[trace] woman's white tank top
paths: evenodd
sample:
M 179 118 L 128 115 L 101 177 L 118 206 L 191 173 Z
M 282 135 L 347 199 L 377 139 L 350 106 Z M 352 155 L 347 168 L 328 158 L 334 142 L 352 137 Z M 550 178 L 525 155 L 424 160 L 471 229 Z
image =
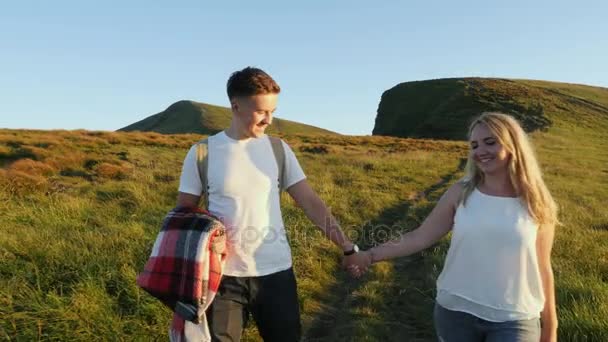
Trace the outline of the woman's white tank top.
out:
M 451 241 L 444 267 L 437 281 L 437 303 L 450 310 L 467 312 L 485 320 L 498 322 L 537 318 L 544 307 L 544 298 L 536 251 L 536 239 L 538 227 L 518 198 L 485 195 L 475 188 L 467 200 L 466 206 L 460 205 L 456 210 Z

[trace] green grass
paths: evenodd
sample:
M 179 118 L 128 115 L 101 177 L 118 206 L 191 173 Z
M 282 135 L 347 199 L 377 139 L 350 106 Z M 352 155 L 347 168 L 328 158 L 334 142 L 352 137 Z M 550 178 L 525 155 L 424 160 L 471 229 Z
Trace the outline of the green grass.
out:
M 0 212 L 0 336 L 7 340 L 166 340 L 171 314 L 160 303 L 136 287 L 134 279 L 145 263 L 164 214 L 174 205 L 181 162 L 190 144 L 202 137 L 195 135 L 162 135 L 155 133 L 119 133 L 109 132 L 0 130 Z M 328 204 L 349 234 L 365 247 L 416 227 L 430 210 L 442 192 L 460 176 L 467 145 L 461 142 L 405 139 L 381 137 L 305 136 L 285 136 L 296 152 L 313 187 Z M 340 252 L 315 229 L 286 194 L 282 199 L 284 217 L 293 250 L 306 341 L 433 341 L 432 310 L 436 277 L 441 269 L 448 244 L 447 238 L 431 249 L 410 257 L 377 265 L 362 280 L 354 281 L 339 269 Z M 608 341 L 608 216 L 604 207 L 608 192 L 608 158 L 605 131 L 577 126 L 562 121 L 547 132 L 533 134 L 548 182 L 561 207 L 563 226 L 558 229 L 554 256 L 561 341 Z M 245 341 L 260 341 L 253 324 L 246 329 Z
M 161 304 L 136 287 L 134 279 L 145 263 L 164 214 L 174 205 L 181 162 L 190 144 L 203 137 L 195 134 L 165 135 L 156 133 L 0 130 L 0 336 L 7 340 L 166 340 L 171 314 Z M 402 84 L 384 93 L 375 128 L 391 128 L 373 133 L 456 139 L 462 136 L 471 115 L 483 110 L 502 110 L 518 116 L 531 131 L 549 187 L 560 205 L 562 226 L 558 227 L 554 255 L 560 341 L 608 341 L 608 214 L 605 208 L 608 191 L 608 90 L 602 88 L 529 80 L 455 79 Z M 383 137 L 348 137 L 330 134 L 300 134 L 304 131 L 278 122 L 278 131 L 295 150 L 314 188 L 331 208 L 349 235 L 367 247 L 415 227 L 423 220 L 446 188 L 462 175 L 462 158 L 467 154 L 464 142 Z M 293 251 L 306 341 L 433 341 L 432 312 L 436 278 L 441 269 L 449 241 L 447 237 L 433 247 L 414 256 L 376 265 L 364 278 L 355 282 L 339 269 L 340 254 L 305 217 L 286 194 L 282 197 L 283 213 Z M 218 130 L 227 125 L 225 108 L 184 101 L 144 121 L 147 126 L 187 132 L 197 123 Z M 247 327 L 244 341 L 260 341 L 254 325 Z M 170 120 L 178 111 L 185 121 Z

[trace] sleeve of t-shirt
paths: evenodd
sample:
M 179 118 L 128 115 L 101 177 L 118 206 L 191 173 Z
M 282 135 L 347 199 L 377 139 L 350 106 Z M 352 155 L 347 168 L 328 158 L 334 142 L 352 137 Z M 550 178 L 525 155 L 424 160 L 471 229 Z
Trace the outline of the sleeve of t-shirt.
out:
M 177 191 L 200 196 L 202 193 L 202 185 L 197 165 L 196 156 L 196 144 L 190 148 L 185 158 L 182 166 L 182 170 L 180 178 L 179 190 Z
M 306 178 L 306 177 L 294 153 L 290 147 L 283 140 L 282 142 L 285 153 L 285 171 L 284 177 L 285 179 L 284 190 Z

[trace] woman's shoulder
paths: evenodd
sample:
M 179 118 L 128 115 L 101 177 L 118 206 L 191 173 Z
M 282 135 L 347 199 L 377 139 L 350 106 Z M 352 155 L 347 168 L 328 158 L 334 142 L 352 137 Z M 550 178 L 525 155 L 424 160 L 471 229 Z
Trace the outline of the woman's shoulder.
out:
M 467 184 L 467 181 L 463 178 L 464 179 L 460 179 L 451 185 L 446 192 L 446 195 L 453 197 L 459 198 L 464 191 Z
M 464 179 L 460 179 L 449 187 L 443 195 L 441 200 L 446 202 L 455 208 L 457 207 L 463 194 L 465 190 L 466 182 Z

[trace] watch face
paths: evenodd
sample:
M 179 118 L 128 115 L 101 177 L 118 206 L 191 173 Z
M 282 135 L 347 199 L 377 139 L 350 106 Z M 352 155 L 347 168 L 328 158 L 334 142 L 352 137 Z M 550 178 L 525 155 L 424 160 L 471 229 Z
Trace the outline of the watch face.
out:
M 347 256 L 354 254 L 359 252 L 359 247 L 355 244 L 354 244 L 352 249 L 349 251 L 344 252 L 344 255 Z

